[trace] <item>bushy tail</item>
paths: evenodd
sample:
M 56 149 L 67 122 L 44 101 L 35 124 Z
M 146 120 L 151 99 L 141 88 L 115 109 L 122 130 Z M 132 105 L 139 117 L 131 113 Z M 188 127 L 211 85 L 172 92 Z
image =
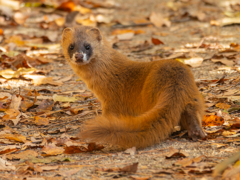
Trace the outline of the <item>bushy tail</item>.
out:
M 108 116 L 99 116 L 94 119 L 86 121 L 80 134 L 81 138 L 96 142 L 103 142 L 121 146 L 127 148 L 135 146 L 137 148 L 143 148 L 155 144 L 168 137 L 172 132 L 175 126 L 179 124 L 180 119 L 182 110 L 184 105 L 175 99 L 176 100 L 171 99 L 175 97 L 169 97 L 169 92 L 161 95 L 159 99 L 160 103 L 150 110 L 140 116 L 132 117 L 119 116 L 117 117 L 112 115 Z M 171 103 L 173 102 L 178 102 L 179 103 Z

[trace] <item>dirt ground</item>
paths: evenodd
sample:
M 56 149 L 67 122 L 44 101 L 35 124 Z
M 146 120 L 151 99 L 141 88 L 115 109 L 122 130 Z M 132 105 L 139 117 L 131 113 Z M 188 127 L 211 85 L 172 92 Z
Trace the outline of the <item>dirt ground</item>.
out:
M 231 66 L 218 62 L 211 61 L 214 54 L 218 54 L 221 48 L 223 49 L 232 43 L 240 43 L 240 28 L 239 24 L 233 24 L 226 26 L 216 26 L 209 24 L 210 20 L 218 19 L 224 17 L 224 8 L 230 3 L 235 3 L 238 1 L 215 0 L 195 1 L 182 8 L 182 17 L 175 15 L 176 11 L 171 11 L 165 6 L 169 1 L 159 0 L 115 0 L 114 3 L 119 5 L 120 8 L 109 9 L 114 18 L 123 24 L 114 26 L 100 25 L 98 26 L 106 37 L 110 40 L 112 39 L 112 31 L 119 28 L 123 29 L 129 28 L 135 30 L 141 29 L 144 33 L 136 35 L 129 41 L 119 41 L 115 44 L 115 48 L 126 55 L 134 61 L 144 61 L 161 60 L 171 55 L 182 53 L 188 57 L 178 59 L 185 59 L 193 57 L 200 57 L 204 59 L 201 65 L 191 68 L 199 88 L 205 98 L 206 103 L 216 103 L 208 101 L 209 96 L 214 97 L 219 97 L 224 89 L 232 87 L 230 81 L 239 78 L 239 71 L 238 71 L 240 56 L 235 60 L 235 64 Z M 139 150 L 130 150 L 126 152 L 122 150 L 117 150 L 113 147 L 105 144 L 105 148 L 99 151 L 87 152 L 72 154 L 63 154 L 57 155 L 58 159 L 63 158 L 70 160 L 68 161 L 52 162 L 48 165 L 58 166 L 57 170 L 27 173 L 19 174 L 17 169 L 14 171 L 0 171 L 0 179 L 114 179 L 112 178 L 122 179 L 203 179 L 201 180 L 213 179 L 212 172 L 215 166 L 220 162 L 239 150 L 238 136 L 232 137 L 225 137 L 216 133 L 205 140 L 194 141 L 190 140 L 184 132 L 176 132 L 166 140 L 154 146 Z M 29 139 L 36 134 L 42 134 L 46 139 L 70 137 L 75 137 L 80 130 L 82 122 L 101 113 L 100 103 L 96 100 L 94 96 L 89 98 L 90 92 L 82 81 L 78 81 L 78 77 L 74 73 L 59 50 L 59 55 L 53 58 L 54 61 L 48 64 L 35 67 L 40 70 L 47 70 L 51 69 L 47 76 L 62 78 L 73 75 L 70 81 L 64 82 L 61 86 L 43 85 L 35 86 L 30 84 L 20 88 L 25 88 L 33 90 L 37 90 L 46 89 L 50 90 L 49 97 L 56 93 L 61 95 L 65 92 L 74 92 L 67 95 L 79 94 L 83 96 L 87 94 L 88 97 L 73 106 L 88 105 L 91 101 L 91 105 L 94 111 L 84 116 L 85 108 L 82 113 L 75 115 L 69 115 L 65 113 L 59 113 L 55 115 L 56 120 L 48 125 L 44 126 L 37 126 L 20 121 L 15 127 L 9 123 L 6 125 Z M 166 15 L 166 17 L 171 17 L 171 26 L 165 26 L 158 28 L 152 25 L 133 26 L 123 22 L 149 17 L 153 11 Z M 152 47 L 147 50 L 135 52 L 131 48 L 146 40 L 149 41 L 152 37 L 160 39 L 164 44 Z M 12 28 L 6 28 L 5 32 L 6 36 L 21 32 L 25 34 L 29 32 L 38 34 L 39 32 L 33 27 L 27 29 L 24 27 L 21 26 Z M 118 167 L 122 168 L 133 163 L 138 163 L 137 173 L 124 173 L 110 170 Z M 208 19 L 205 21 L 189 15 L 190 10 L 195 10 L 199 8 L 206 14 Z M 201 162 L 196 162 L 186 166 L 178 161 L 188 158 L 190 160 L 201 157 Z M 216 85 L 204 84 L 203 81 L 208 82 L 214 80 L 220 80 L 221 78 L 226 79 L 225 85 Z M 224 110 L 217 108 L 213 105 L 206 108 L 208 114 L 220 113 Z M 184 155 L 167 158 L 173 147 Z M 230 113 L 231 118 L 239 117 L 239 110 Z M 9 92 L 18 92 L 19 88 L 13 88 L 9 91 L 2 87 L 2 91 Z M 60 42 L 62 29 L 58 29 L 58 33 L 57 42 Z M 185 1 L 172 1 L 183 5 Z M 76 173 L 70 173 L 71 169 L 77 170 Z M 42 33 L 51 33 L 51 30 L 46 30 Z M 210 47 L 200 48 L 203 44 Z M 38 151 L 42 149 L 34 147 L 33 149 Z M 233 88 L 239 88 L 238 83 Z M 6 154 L 2 154 L 0 157 L 4 158 Z M 87 90 L 83 93 L 78 90 Z M 11 163 L 20 163 L 16 160 Z M 23 145 L 20 149 L 24 151 Z M 239 55 L 239 51 L 235 54 Z

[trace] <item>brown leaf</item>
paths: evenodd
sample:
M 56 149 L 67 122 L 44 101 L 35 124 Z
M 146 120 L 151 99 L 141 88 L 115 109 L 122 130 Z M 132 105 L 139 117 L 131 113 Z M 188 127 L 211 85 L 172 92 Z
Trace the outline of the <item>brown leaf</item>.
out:
M 62 82 L 57 82 L 53 80 L 53 77 L 48 77 L 41 75 L 24 75 L 25 78 L 32 79 L 34 85 L 38 86 L 43 84 L 47 84 L 57 86 L 59 86 L 63 84 Z
M 72 114 L 76 115 L 77 114 L 83 111 L 84 108 L 71 108 L 70 110 Z
M 131 147 L 133 148 L 129 148 L 123 152 L 126 154 L 130 154 L 132 156 L 136 154 L 136 147 Z
M 185 167 L 191 165 L 193 163 L 192 159 L 188 158 L 184 158 L 186 159 L 182 159 L 178 160 L 175 164 L 176 166 L 180 166 Z
M 40 166 L 37 165 L 32 163 L 33 162 L 25 161 L 25 163 L 29 166 L 28 169 L 29 169 L 36 172 L 41 172 L 39 173 L 43 172 L 43 171 Z
M 150 175 L 149 177 L 142 177 L 134 176 L 130 176 L 131 179 L 136 180 L 150 180 L 151 179 Z
M 70 1 L 66 1 L 68 2 L 64 2 L 58 7 L 56 8 L 59 10 L 61 10 L 69 12 L 73 11 L 75 9 L 75 5 L 74 2 Z
M 42 156 L 46 156 L 57 155 L 62 154 L 64 152 L 64 148 L 60 147 L 55 146 L 57 145 L 51 144 L 47 144 L 49 145 L 45 145 L 42 149 L 41 152 L 42 150 Z
M 136 173 L 137 171 L 138 166 L 138 162 L 136 163 L 131 164 L 133 165 L 126 166 L 122 168 L 121 167 L 119 172 L 130 173 Z
M 104 148 L 105 147 L 101 145 L 97 145 L 96 143 L 89 143 L 88 148 L 88 152 L 91 152 L 96 150 L 100 150 Z
M 163 27 L 161 26 L 166 25 L 168 27 L 172 26 L 171 25 L 171 22 L 163 17 L 161 13 L 157 12 L 152 12 L 150 16 L 150 21 L 157 27 Z
M 4 146 L 0 147 L 0 155 L 5 154 L 9 154 L 9 153 L 18 151 L 17 146 L 15 145 L 7 145 L 9 146 Z
M 25 143 L 26 141 L 26 137 L 20 134 L 0 134 L 0 139 L 4 138 L 15 141 L 20 142 L 21 142 Z
M 44 171 L 49 171 L 56 170 L 60 167 L 57 165 L 53 166 L 49 166 L 45 165 L 40 167 L 42 168 L 41 169 Z
M 130 33 L 126 33 L 117 35 L 117 38 L 120 40 L 130 40 L 134 37 L 134 33 L 132 32 L 128 32 Z
M 223 103 L 217 103 L 215 106 L 221 109 L 228 109 L 232 106 L 231 105 Z
M 16 167 L 9 162 L 1 158 L 0 159 L 0 171 L 7 171 L 16 170 Z
M 19 96 L 13 95 L 12 98 L 11 103 L 9 109 L 11 109 L 18 110 L 20 106 L 22 98 Z
M 73 169 L 65 171 L 59 172 L 60 175 L 66 177 L 70 177 L 74 174 L 75 174 L 83 168 L 75 168 L 77 169 Z
M 24 159 L 28 159 L 33 157 L 37 157 L 38 155 L 39 154 L 35 151 L 31 150 L 26 150 L 17 154 L 10 154 L 6 155 L 7 159 L 12 160 Z
M 136 173 L 138 166 L 138 162 L 136 163 L 134 163 L 131 165 L 126 166 L 122 168 L 97 168 L 96 171 L 112 172 L 116 172 L 131 173 Z
M 83 146 L 66 146 L 65 149 L 64 154 L 73 154 L 77 153 L 88 152 L 88 149 Z
M 214 115 L 204 115 L 202 122 L 202 125 L 205 126 L 219 126 L 223 125 L 224 121 L 225 120 L 221 117 Z
M 39 117 L 41 116 L 36 116 L 34 117 L 35 121 L 35 124 L 38 125 L 45 125 L 45 126 L 49 124 L 49 118 Z
M 234 65 L 234 61 L 226 59 L 227 58 L 222 58 L 224 59 L 212 59 L 210 60 L 216 63 L 219 62 L 228 66 L 231 67 Z
M 43 111 L 51 111 L 55 103 L 56 102 L 46 99 L 44 99 L 39 105 L 36 109 L 36 111 L 40 112 Z
M 164 46 L 164 43 L 158 39 L 156 38 L 151 37 L 153 38 L 151 39 L 153 44 L 156 45 L 163 44 Z
M 170 147 L 169 150 L 168 154 L 166 155 L 166 159 L 175 158 L 183 157 L 187 157 L 189 155 L 185 152 L 179 152 L 181 151 L 174 148 Z

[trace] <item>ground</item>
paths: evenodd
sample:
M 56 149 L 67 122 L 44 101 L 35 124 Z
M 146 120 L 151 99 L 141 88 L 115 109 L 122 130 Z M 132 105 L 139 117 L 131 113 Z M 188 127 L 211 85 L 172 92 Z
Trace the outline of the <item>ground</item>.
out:
M 217 164 L 231 156 L 239 150 L 239 92 L 239 87 L 240 33 L 239 19 L 240 5 L 238 1 L 214 0 L 181 0 L 177 1 L 151 0 L 114 0 L 106 2 L 98 1 L 80 1 L 81 6 L 92 10 L 88 14 L 83 12 L 75 17 L 73 12 L 47 10 L 44 5 L 35 9 L 27 7 L 19 10 L 26 19 L 22 23 L 14 14 L 11 18 L 15 25 L 2 23 L 1 28 L 3 32 L 0 45 L 1 51 L 8 56 L 1 56 L 0 82 L 1 88 L 0 103 L 0 121 L 1 125 L 0 140 L 0 169 L 1 179 L 110 179 L 114 178 L 123 179 L 214 179 L 213 171 Z M 189 65 L 194 75 L 197 84 L 206 102 L 206 115 L 203 121 L 204 128 L 208 134 L 208 138 L 204 140 L 192 141 L 184 131 L 176 132 L 164 141 L 156 145 L 143 149 L 137 150 L 133 148 L 126 151 L 104 144 L 104 148 L 90 143 L 89 147 L 77 138 L 83 121 L 101 114 L 101 108 L 100 103 L 74 73 L 64 58 L 60 45 L 61 34 L 64 27 L 73 25 L 82 21 L 81 17 L 97 16 L 97 14 L 104 15 L 103 22 L 95 19 L 90 22 L 97 25 L 116 50 L 120 51 L 134 61 L 152 61 L 164 59 L 175 59 Z M 26 68 L 35 68 L 28 77 L 20 70 L 22 74 L 9 78 L 3 71 L 11 68 L 15 73 L 20 66 L 13 66 L 17 51 L 33 58 L 32 60 L 25 57 L 21 57 L 22 66 Z M 232 168 L 232 162 L 221 177 L 228 178 L 238 177 L 237 162 Z M 59 23 L 52 24 L 49 14 L 59 15 L 65 19 L 66 15 L 70 16 L 63 24 Z M 34 81 L 34 75 L 40 75 L 53 78 L 43 82 Z M 211 116 L 216 123 L 208 120 Z M 36 60 L 38 56 L 46 59 Z M 51 40 L 44 41 L 42 36 Z M 16 40 L 16 35 L 23 38 Z M 1 17 L 5 17 L 2 9 Z M 30 66 L 26 66 L 26 62 L 30 62 Z M 154 13 L 158 18 L 154 20 Z M 78 100 L 69 100 L 74 97 Z M 63 100 L 63 95 L 68 100 Z M 38 38 L 42 38 L 40 42 Z

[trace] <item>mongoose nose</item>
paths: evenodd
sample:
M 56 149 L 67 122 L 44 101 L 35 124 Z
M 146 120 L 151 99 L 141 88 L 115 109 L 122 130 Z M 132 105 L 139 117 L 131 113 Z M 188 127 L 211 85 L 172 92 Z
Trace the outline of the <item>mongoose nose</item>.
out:
M 82 61 L 83 59 L 83 54 L 81 53 L 77 53 L 75 54 L 75 58 L 78 62 L 79 60 Z

